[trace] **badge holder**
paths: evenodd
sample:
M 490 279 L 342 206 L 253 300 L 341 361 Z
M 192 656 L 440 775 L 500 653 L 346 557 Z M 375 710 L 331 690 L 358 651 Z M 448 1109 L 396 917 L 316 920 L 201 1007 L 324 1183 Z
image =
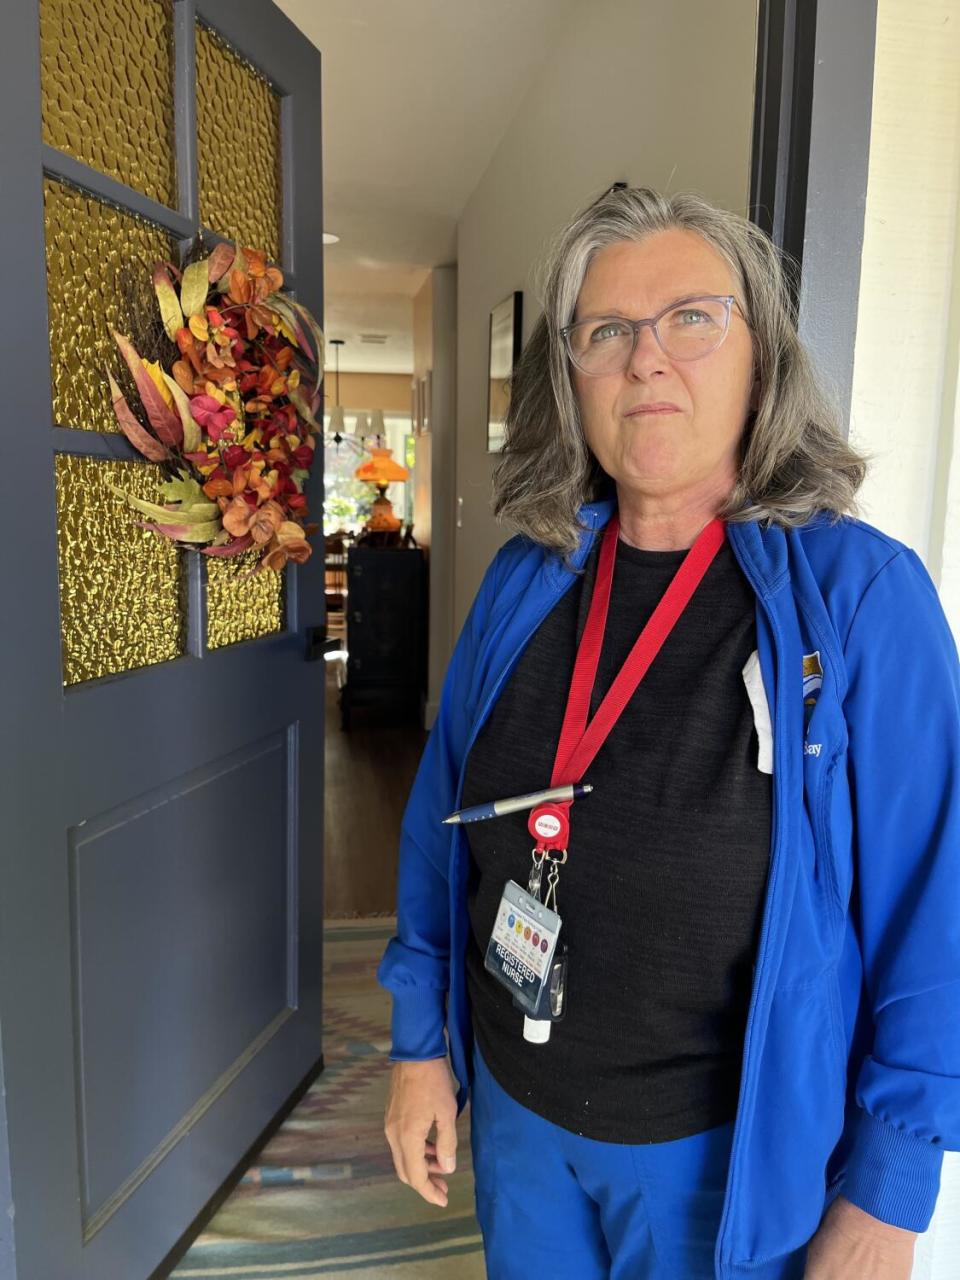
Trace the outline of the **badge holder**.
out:
M 511 879 L 505 887 L 485 957 L 485 968 L 512 993 L 514 1006 L 524 1012 L 524 1038 L 533 1043 L 544 1043 L 549 1039 L 551 1022 L 561 1020 L 565 1013 L 568 948 L 565 943 L 557 945 L 561 919 L 556 909 L 559 868 L 566 862 L 569 825 L 567 805 L 540 805 L 531 812 L 528 828 L 537 841 L 532 852 L 532 864 L 526 892 Z M 542 904 L 540 899 L 544 863 L 548 863 L 546 898 Z

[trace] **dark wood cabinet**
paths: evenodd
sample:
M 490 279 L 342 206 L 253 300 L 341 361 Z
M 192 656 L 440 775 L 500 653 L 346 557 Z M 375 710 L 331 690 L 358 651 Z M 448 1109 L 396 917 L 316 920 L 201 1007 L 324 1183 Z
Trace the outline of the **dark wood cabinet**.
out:
M 341 728 L 349 730 L 353 708 L 371 707 L 393 722 L 401 718 L 420 723 L 426 682 L 427 634 L 426 562 L 421 548 L 377 548 L 359 546 L 350 548 L 347 558 L 347 679 L 340 692 Z

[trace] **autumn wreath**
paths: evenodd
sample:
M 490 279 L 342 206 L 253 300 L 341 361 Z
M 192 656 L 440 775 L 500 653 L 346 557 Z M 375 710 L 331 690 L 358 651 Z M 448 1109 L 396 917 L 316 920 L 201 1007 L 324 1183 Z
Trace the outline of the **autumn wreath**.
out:
M 147 519 L 146 528 L 209 556 L 231 557 L 245 551 L 257 552 L 254 569 L 280 570 L 288 560 L 302 564 L 312 552 L 306 537 L 319 526 L 304 523 L 309 510 L 303 488 L 314 461 L 325 341 L 316 320 L 304 306 L 282 291 L 283 275 L 259 250 L 222 243 L 181 270 L 169 262 L 156 263 L 151 277 L 169 358 L 142 359 L 128 336 L 113 334 L 140 397 L 147 426 L 137 418 L 111 371 L 108 376 L 114 410 L 122 432 L 144 457 L 161 465 L 165 478 L 155 504 L 115 490 Z

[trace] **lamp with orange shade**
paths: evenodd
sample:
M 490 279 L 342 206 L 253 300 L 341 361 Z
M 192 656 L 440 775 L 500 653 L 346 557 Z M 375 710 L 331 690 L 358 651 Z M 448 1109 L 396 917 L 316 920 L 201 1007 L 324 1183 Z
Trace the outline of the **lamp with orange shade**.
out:
M 392 450 L 388 448 L 370 447 L 371 456 L 357 467 L 354 473 L 355 478 L 372 483 L 378 490 L 379 495 L 373 502 L 370 515 L 364 527 L 368 532 L 398 532 L 403 522 L 394 515 L 391 502 L 386 495 L 386 486 L 392 482 L 405 481 L 409 478 L 408 470 L 392 458 Z

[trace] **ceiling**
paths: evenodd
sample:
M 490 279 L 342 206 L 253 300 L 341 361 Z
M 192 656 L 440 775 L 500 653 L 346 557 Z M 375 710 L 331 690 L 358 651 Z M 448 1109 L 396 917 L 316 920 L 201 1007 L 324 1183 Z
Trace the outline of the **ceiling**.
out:
M 342 237 L 325 251 L 324 330 L 327 338 L 341 337 L 340 370 L 403 373 L 413 371 L 412 300 L 432 267 L 456 262 L 456 222 L 521 103 L 529 81 L 549 51 L 553 35 L 574 0 L 313 0 L 275 0 L 278 6 L 322 52 L 324 229 Z M 363 343 L 361 335 L 386 335 L 383 342 Z

